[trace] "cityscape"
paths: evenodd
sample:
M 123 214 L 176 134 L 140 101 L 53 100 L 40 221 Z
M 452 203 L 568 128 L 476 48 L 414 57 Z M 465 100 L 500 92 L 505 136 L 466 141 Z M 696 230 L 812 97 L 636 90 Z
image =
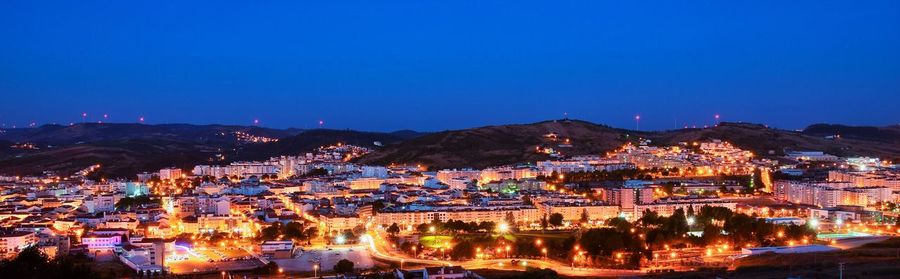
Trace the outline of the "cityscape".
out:
M 375 278 L 384 279 L 631 278 L 897 278 L 900 267 L 900 101 L 900 5 L 889 0 L 849 5 L 834 3 L 717 3 L 701 4 L 523 3 L 351 3 L 346 7 L 330 3 L 186 3 L 49 4 L 14 1 L 0 4 L 0 36 L 6 40 L 0 51 L 0 137 L 0 276 L 7 278 Z

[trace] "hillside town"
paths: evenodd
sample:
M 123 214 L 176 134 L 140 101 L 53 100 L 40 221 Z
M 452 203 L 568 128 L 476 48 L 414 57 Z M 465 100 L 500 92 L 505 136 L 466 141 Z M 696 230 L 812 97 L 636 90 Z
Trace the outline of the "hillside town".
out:
M 658 146 L 647 140 L 636 140 L 604 154 L 553 157 L 549 160 L 480 169 L 430 169 L 422 165 L 357 165 L 353 160 L 371 149 L 337 142 L 306 153 L 273 157 L 267 160 L 149 170 L 131 179 L 98 178 L 92 174 L 103 166 L 95 165 L 70 175 L 0 176 L 0 256 L 10 260 L 22 252 L 36 249 L 49 256 L 83 254 L 99 262 L 115 262 L 126 266 L 116 276 L 149 276 L 173 274 L 219 274 L 232 277 L 249 272 L 268 274 L 389 274 L 398 278 L 475 278 L 474 269 L 520 270 L 526 267 L 546 268 L 569 276 L 613 276 L 732 267 L 738 258 L 767 253 L 799 253 L 841 250 L 899 234 L 897 201 L 900 197 L 900 172 L 892 162 L 866 157 L 841 158 L 821 152 L 785 150 L 783 157 L 760 156 L 723 141 L 685 142 L 672 146 Z M 276 140 L 241 133 L 240 138 L 253 142 Z M 539 153 L 550 147 L 536 147 Z

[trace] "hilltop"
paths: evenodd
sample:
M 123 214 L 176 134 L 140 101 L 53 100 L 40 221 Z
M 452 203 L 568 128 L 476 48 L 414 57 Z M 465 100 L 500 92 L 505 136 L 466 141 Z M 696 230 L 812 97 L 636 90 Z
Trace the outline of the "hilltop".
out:
M 277 129 L 249 126 L 172 124 L 155 125 L 110 123 L 106 124 L 87 123 L 68 126 L 49 125 L 33 128 L 7 129 L 0 134 L 0 174 L 27 175 L 39 174 L 46 170 L 63 174 L 69 174 L 95 164 L 103 166 L 97 175 L 105 177 L 130 177 L 139 172 L 156 170 L 166 167 L 179 167 L 186 168 L 199 164 L 224 164 L 240 160 L 263 160 L 275 155 L 294 155 L 309 151 L 321 146 L 340 141 L 374 148 L 373 142 L 379 141 L 389 144 L 421 135 L 410 131 L 401 131 L 397 133 L 384 133 L 321 129 L 308 130 L 292 129 Z M 28 142 L 35 148 L 12 148 L 11 145 Z M 278 141 L 254 142 L 247 136 L 260 137 Z
M 772 157 L 784 155 L 784 149 L 805 150 L 818 150 L 841 156 L 874 156 L 890 160 L 900 159 L 900 126 L 866 127 L 825 124 L 815 124 L 799 132 L 770 128 L 762 125 L 743 123 L 724 123 L 712 128 L 662 131 L 632 131 L 584 121 L 564 119 L 527 124 L 501 125 L 427 133 L 404 130 L 389 133 L 323 129 L 277 129 L 249 126 L 171 124 L 157 125 L 131 124 L 78 124 L 69 126 L 49 125 L 33 128 L 0 130 L 0 174 L 31 175 L 47 171 L 69 174 L 95 164 L 103 165 L 98 175 L 106 177 L 132 177 L 135 173 L 173 166 L 186 168 L 199 164 L 222 164 L 246 160 L 264 160 L 273 156 L 302 154 L 321 146 L 340 142 L 372 148 L 376 151 L 355 160 L 361 164 L 386 164 L 397 163 L 422 164 L 433 169 L 471 167 L 476 168 L 538 161 L 552 158 L 547 153 L 537 152 L 536 148 L 551 149 L 564 155 L 602 154 L 630 141 L 649 139 L 652 145 L 673 145 L 681 142 L 704 141 L 718 139 L 727 141 L 761 156 Z
M 424 136 L 396 145 L 385 148 L 359 158 L 358 162 L 365 164 L 383 164 L 400 163 L 423 164 L 433 169 L 469 167 L 480 168 L 490 166 L 530 162 L 548 159 L 549 155 L 535 152 L 536 146 L 550 146 L 566 155 L 600 154 L 614 149 L 631 140 L 642 138 L 651 140 L 651 145 L 673 145 L 682 142 L 703 141 L 717 139 L 727 141 L 761 156 L 782 156 L 785 150 L 818 150 L 841 156 L 875 156 L 887 159 L 900 158 L 900 130 L 897 126 L 883 127 L 858 127 L 834 125 L 814 125 L 804 131 L 793 131 L 770 128 L 763 125 L 742 123 L 722 123 L 715 127 L 700 129 L 684 129 L 654 132 L 625 130 L 578 120 L 557 120 L 529 124 L 490 126 L 463 130 L 445 131 Z M 572 147 L 561 147 L 559 142 L 550 142 L 545 135 L 555 133 L 560 139 L 569 138 Z M 838 138 L 830 138 L 836 131 L 843 134 Z

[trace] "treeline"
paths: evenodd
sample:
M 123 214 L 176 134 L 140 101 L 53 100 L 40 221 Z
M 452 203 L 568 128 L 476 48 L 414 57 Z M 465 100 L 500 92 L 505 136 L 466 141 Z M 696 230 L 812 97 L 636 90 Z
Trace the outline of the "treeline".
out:
M 94 272 L 90 267 L 91 259 L 84 254 L 74 255 L 67 255 L 61 256 L 51 259 L 34 246 L 23 249 L 14 259 L 0 261 L 0 277 L 5 278 L 54 279 L 59 278 L 81 279 L 84 278 L 98 279 L 119 278 L 118 274 L 111 270 L 106 274 Z

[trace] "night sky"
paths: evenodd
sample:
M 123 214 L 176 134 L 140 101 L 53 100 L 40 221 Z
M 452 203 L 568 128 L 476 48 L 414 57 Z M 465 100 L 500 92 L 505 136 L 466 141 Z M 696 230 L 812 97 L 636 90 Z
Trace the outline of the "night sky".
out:
M 641 114 L 641 129 L 671 129 L 677 126 L 710 124 L 718 112 L 724 121 L 744 121 L 791 129 L 822 122 L 861 125 L 900 124 L 900 1 L 541 1 L 252 1 L 189 3 L 201 1 L 5 1 L 0 1 L 0 122 L 8 128 L 13 125 L 80 122 L 83 111 L 95 122 L 105 113 L 111 122 L 135 122 L 142 114 L 148 123 L 251 124 L 257 118 L 262 126 L 311 128 L 322 118 L 326 127 L 382 131 L 409 129 L 432 131 L 498 124 L 527 123 L 568 116 L 624 128 L 634 128 L 634 115 Z

